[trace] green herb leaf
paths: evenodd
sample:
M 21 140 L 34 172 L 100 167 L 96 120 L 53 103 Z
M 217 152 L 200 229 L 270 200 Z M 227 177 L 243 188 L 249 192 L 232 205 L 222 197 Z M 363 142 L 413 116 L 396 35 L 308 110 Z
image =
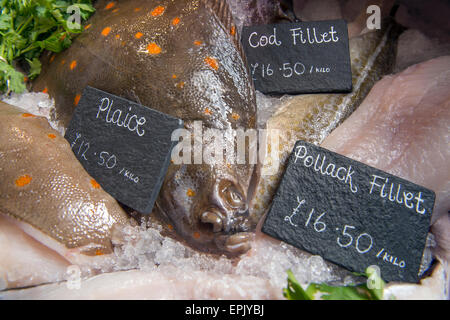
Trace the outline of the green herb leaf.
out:
M 317 290 L 325 294 L 320 297 L 325 300 L 371 300 L 371 297 L 365 289 L 364 285 L 360 286 L 331 286 L 324 284 L 319 284 L 315 286 L 317 286 Z
M 34 58 L 31 60 L 27 59 L 27 61 L 29 64 L 30 69 L 29 72 L 28 77 L 31 79 L 35 78 L 36 76 L 40 74 L 41 70 L 41 63 L 39 59 L 38 58 Z
M 0 90 L 3 92 L 7 92 L 14 91 L 12 92 L 22 93 L 26 89 L 24 81 L 24 75 L 20 72 L 14 69 L 11 65 L 4 61 L 0 59 Z
M 283 295 L 289 300 L 313 300 L 313 292 L 310 290 L 305 291 L 297 281 L 291 270 L 287 270 L 288 278 L 288 283 L 287 287 L 283 291 Z
M 11 16 L 9 15 L 1 15 L 0 18 L 0 30 L 8 30 L 10 28 L 11 24 Z
M 24 74 L 14 67 L 25 63 L 25 70 L 29 68 L 28 75 L 31 80 L 41 72 L 41 66 L 38 59 L 44 49 L 58 53 L 71 45 L 73 35 L 82 31 L 81 25 L 77 23 L 71 24 L 72 30 L 68 26 L 68 21 L 73 22 L 73 11 L 68 8 L 73 5 L 80 14 L 81 20 L 85 20 L 95 11 L 91 0 L 72 0 L 68 1 L 58 0 L 0 0 L 0 92 L 22 92 L 26 89 L 24 81 Z

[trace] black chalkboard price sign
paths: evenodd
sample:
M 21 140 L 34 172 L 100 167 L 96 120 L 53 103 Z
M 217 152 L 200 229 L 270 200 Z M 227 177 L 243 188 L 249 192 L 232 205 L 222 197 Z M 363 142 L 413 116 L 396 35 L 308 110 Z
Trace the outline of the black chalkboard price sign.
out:
M 256 89 L 266 94 L 285 94 L 339 92 L 350 92 L 352 88 L 352 82 L 347 25 L 344 20 L 322 21 L 260 25 L 244 27 L 241 40 L 246 54 L 249 69 Z
M 91 87 L 87 87 L 84 91 L 65 134 L 65 138 L 70 144 L 75 155 L 86 170 L 102 188 L 120 202 L 144 214 L 150 213 L 160 189 L 170 161 L 171 151 L 175 143 L 171 141 L 171 135 L 174 130 L 183 126 L 181 120 L 125 99 Z
M 321 256 L 352 271 L 362 273 L 370 266 L 378 266 L 382 278 L 387 281 L 419 282 L 418 274 L 430 224 L 435 197 L 434 192 L 418 185 L 317 146 L 298 140 L 289 159 L 288 165 L 262 228 L 264 233 L 310 252 Z

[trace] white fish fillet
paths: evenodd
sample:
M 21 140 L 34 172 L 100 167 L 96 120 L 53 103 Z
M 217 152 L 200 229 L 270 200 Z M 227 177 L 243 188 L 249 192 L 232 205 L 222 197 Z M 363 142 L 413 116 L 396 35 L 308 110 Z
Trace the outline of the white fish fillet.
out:
M 432 220 L 433 225 L 439 219 L 445 219 L 435 226 L 441 226 L 434 232 L 443 258 L 450 259 L 449 228 L 441 227 L 448 224 L 450 205 L 450 56 L 445 56 L 415 65 L 396 75 L 385 77 L 375 85 L 360 107 L 340 126 L 325 139 L 322 146 L 330 150 L 411 181 L 435 191 L 436 199 Z
M 104 274 L 90 278 L 82 282 L 79 289 L 72 287 L 66 283 L 47 285 L 34 288 L 6 293 L 2 298 L 11 299 L 130 299 L 278 299 L 282 298 L 282 291 L 271 286 L 268 281 L 256 277 L 223 275 L 199 271 L 191 273 L 186 273 L 178 269 L 147 272 L 146 271 L 134 270 Z
M 298 260 L 299 250 L 263 234 L 258 231 L 251 250 L 247 253 L 235 267 L 233 273 L 225 274 L 207 270 L 196 270 L 168 265 L 162 265 L 152 270 L 132 270 L 101 274 L 78 282 L 75 277 L 66 282 L 50 284 L 27 289 L 0 292 L 0 299 L 149 299 L 282 299 L 282 288 L 286 286 L 286 278 L 284 270 L 290 268 L 299 276 L 296 264 L 304 260 Z M 385 299 L 389 299 L 393 296 L 397 299 L 445 299 L 447 295 L 447 289 L 448 277 L 442 264 L 438 264 L 431 277 L 423 279 L 420 284 L 409 284 L 389 283 L 385 291 Z M 323 261 L 319 256 L 310 256 L 308 266 L 303 265 L 299 268 L 308 269 L 312 275 L 325 266 Z M 281 279 L 274 279 L 270 272 L 276 272 Z M 289 259 L 280 259 L 281 253 Z M 304 285 L 306 284 L 297 276 L 298 281 Z M 292 265 L 285 264 L 289 260 Z
M 65 279 L 66 268 L 71 264 L 58 254 L 30 236 L 23 231 L 7 217 L 0 214 L 0 290 L 10 288 L 29 286 L 45 283 L 60 281 Z

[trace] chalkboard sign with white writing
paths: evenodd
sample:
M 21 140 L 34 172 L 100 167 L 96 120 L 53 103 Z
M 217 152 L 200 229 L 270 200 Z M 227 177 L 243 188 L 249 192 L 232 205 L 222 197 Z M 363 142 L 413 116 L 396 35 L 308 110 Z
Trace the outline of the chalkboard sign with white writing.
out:
M 371 265 L 378 266 L 383 280 L 390 281 L 418 282 L 419 278 L 418 274 L 429 228 L 435 197 L 433 191 L 359 162 L 303 141 L 298 141 L 289 159 L 288 165 L 262 228 L 264 233 L 322 257 L 355 272 L 363 272 Z
M 170 140 L 172 132 L 183 125 L 182 121 L 173 117 L 125 99 L 88 86 L 84 91 L 65 134 L 65 138 L 70 144 L 75 155 L 86 170 L 102 188 L 120 202 L 144 214 L 150 213 L 160 189 L 170 161 L 171 151 L 175 143 Z
M 344 20 L 333 20 L 329 21 L 323 21 L 273 24 L 244 27 L 241 40 L 247 57 L 248 64 L 256 89 L 266 94 L 274 93 L 279 94 L 317 93 L 332 92 L 350 92 L 352 88 L 352 80 L 347 25 Z

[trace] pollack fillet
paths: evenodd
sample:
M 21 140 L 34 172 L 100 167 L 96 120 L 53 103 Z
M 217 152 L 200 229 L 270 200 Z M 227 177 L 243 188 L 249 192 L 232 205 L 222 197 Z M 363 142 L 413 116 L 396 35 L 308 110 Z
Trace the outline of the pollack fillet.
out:
M 43 72 L 34 85 L 34 91 L 46 91 L 56 102 L 56 118 L 67 126 L 84 88 L 88 85 L 131 100 L 182 119 L 189 130 L 196 119 L 202 121 L 203 127 L 223 130 L 256 128 L 256 109 L 255 96 L 229 8 L 224 0 L 174 0 L 158 1 L 130 0 L 110 2 L 102 1 L 97 2 L 97 11 L 88 22 L 83 33 L 75 39 L 71 47 L 57 56 L 49 56 L 44 63 Z M 203 164 L 173 164 L 169 168 L 154 210 L 162 215 L 173 229 L 194 247 L 210 252 L 237 254 L 244 252 L 249 248 L 248 202 L 251 197 L 248 192 L 255 165 L 227 163 L 206 164 L 203 160 Z M 224 143 L 233 142 L 235 136 L 225 136 Z
M 311 94 L 282 97 L 283 101 L 273 116 L 267 121 L 266 126 L 269 135 L 276 135 L 267 139 L 268 141 L 265 163 L 261 171 L 261 178 L 257 186 L 254 200 L 251 205 L 252 215 L 258 220 L 265 213 L 269 206 L 284 171 L 287 160 L 297 140 L 302 140 L 317 144 L 321 143 L 327 135 L 348 117 L 360 104 L 376 81 L 380 79 L 383 75 L 391 72 L 395 59 L 396 43 L 402 28 L 389 19 L 385 19 L 381 30 L 370 32 L 351 38 L 349 42 L 352 74 L 353 91 L 348 94 Z M 272 152 L 271 148 L 278 148 L 278 152 Z M 278 144 L 272 146 L 273 140 Z

